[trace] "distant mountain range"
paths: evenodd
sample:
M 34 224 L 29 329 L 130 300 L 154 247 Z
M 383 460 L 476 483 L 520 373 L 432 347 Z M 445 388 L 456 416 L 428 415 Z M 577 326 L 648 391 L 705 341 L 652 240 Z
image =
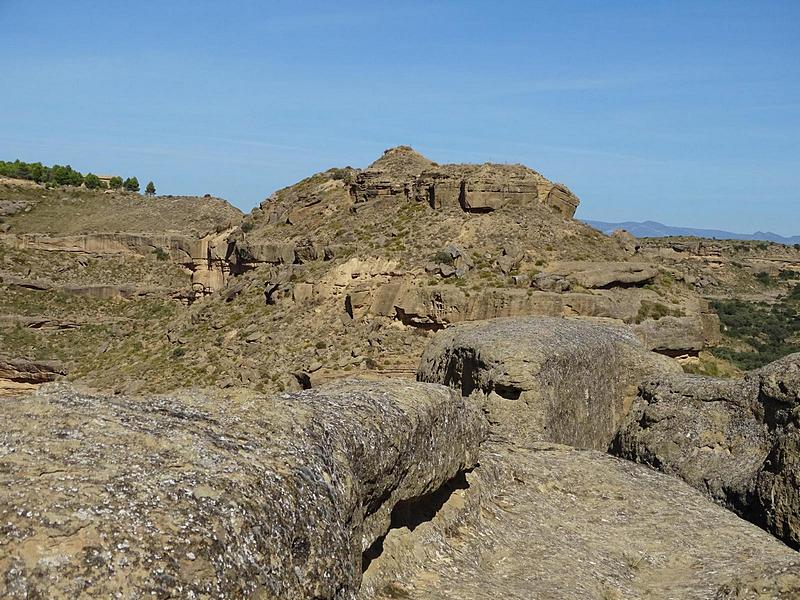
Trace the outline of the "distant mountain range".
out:
M 615 223 L 591 220 L 583 220 L 589 225 L 607 234 L 611 233 L 617 229 L 624 229 L 637 237 L 693 236 L 707 238 L 745 240 L 762 240 L 791 245 L 800 243 L 800 235 L 787 237 L 770 232 L 763 232 L 759 231 L 751 234 L 742 234 L 719 230 L 669 226 L 654 221 L 634 222 L 630 221 Z

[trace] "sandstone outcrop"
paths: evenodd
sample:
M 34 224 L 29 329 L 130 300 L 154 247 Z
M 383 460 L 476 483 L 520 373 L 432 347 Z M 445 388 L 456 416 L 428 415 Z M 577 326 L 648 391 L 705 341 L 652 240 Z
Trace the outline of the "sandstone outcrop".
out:
M 715 500 L 770 531 L 795 548 L 800 547 L 800 495 L 797 490 L 800 479 L 800 451 L 798 431 L 800 410 L 800 353 L 784 358 L 762 369 L 748 373 L 741 379 L 726 380 L 688 375 L 659 376 L 643 384 L 629 416 L 613 442 L 613 450 L 617 455 L 646 464 L 683 479 Z
M 665 357 L 646 351 L 631 332 L 623 328 L 569 319 L 531 317 L 460 324 L 437 333 L 423 354 L 418 373 L 418 380 L 444 384 L 459 390 L 465 397 L 477 392 L 482 398 L 494 434 L 523 446 L 534 442 L 547 441 L 602 450 L 608 447 L 635 396 L 638 384 L 648 373 L 678 371 L 677 365 Z
M 459 598 L 479 600 L 547 598 L 628 599 L 795 598 L 800 594 L 800 557 L 772 536 L 714 504 L 680 480 L 600 452 L 539 443 L 529 448 L 512 447 L 500 441 L 483 444 L 479 464 L 428 522 L 399 521 L 383 541 L 383 553 L 369 565 L 363 580 L 360 598 Z
M 628 262 L 602 263 L 591 263 L 590 268 L 573 272 L 567 277 L 574 283 L 588 289 L 641 285 L 655 278 L 658 274 L 658 269 L 652 265 L 641 263 Z
M 671 356 L 696 355 L 712 341 L 715 337 L 713 332 L 707 332 L 702 317 L 696 316 L 677 317 L 668 315 L 657 319 L 648 319 L 634 326 L 634 331 L 645 346 L 650 350 Z
M 64 366 L 61 362 L 53 360 L 31 360 L 20 358 L 11 358 L 0 354 L 0 395 L 4 392 L 11 392 L 31 389 L 43 383 L 54 381 L 65 375 L 66 371 Z
M 171 597 L 354 598 L 361 579 L 362 554 L 388 530 L 395 507 L 408 508 L 476 464 L 478 444 L 484 436 L 484 418 L 452 391 L 442 387 L 416 383 L 349 381 L 322 389 L 268 398 L 251 394 L 223 401 L 187 392 L 180 397 L 142 398 L 91 396 L 60 386 L 39 389 L 38 394 L 0 403 L 2 427 L 0 505 L 3 527 L 0 558 L 0 595 L 6 598 L 57 597 Z
M 65 236 L 56 236 L 49 234 L 5 234 L 0 237 L 0 243 L 22 250 L 38 250 L 102 256 L 117 255 L 156 255 L 163 260 L 170 260 L 181 265 L 191 277 L 192 291 L 198 299 L 224 288 L 232 270 L 228 260 L 228 237 L 232 229 L 217 233 L 211 233 L 198 238 L 177 233 L 157 235 L 134 233 L 99 233 Z
M 410 199 L 428 203 L 432 208 L 459 207 L 466 212 L 490 212 L 511 204 L 519 206 L 538 204 L 549 207 L 569 218 L 573 216 L 579 204 L 578 198 L 564 185 L 551 182 L 535 171 L 521 165 L 493 164 L 488 163 L 480 165 L 459 164 L 437 165 L 407 146 L 400 146 L 386 151 L 383 157 L 356 175 L 350 192 L 357 203 L 383 198 Z

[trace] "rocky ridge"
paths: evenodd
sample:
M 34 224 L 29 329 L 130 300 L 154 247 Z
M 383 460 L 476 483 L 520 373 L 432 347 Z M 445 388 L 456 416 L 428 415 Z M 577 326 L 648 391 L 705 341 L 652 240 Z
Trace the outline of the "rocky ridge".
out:
M 604 448 L 625 418 L 639 380 L 677 376 L 671 359 L 649 352 L 628 329 L 571 319 L 526 318 L 458 324 L 435 335 L 419 366 L 419 378 L 447 384 L 349 380 L 302 392 L 268 397 L 250 392 L 214 397 L 189 391 L 167 397 L 98 396 L 78 393 L 62 384 L 41 388 L 36 394 L 0 402 L 2 420 L 0 508 L 7 533 L 0 562 L 2 593 L 8 597 L 141 596 L 257 595 L 267 598 L 494 598 L 500 593 L 509 598 L 794 598 L 800 591 L 800 560 L 795 552 L 675 477 L 585 447 Z M 759 388 L 781 402 L 774 419 L 782 422 L 800 402 L 789 378 L 764 373 L 756 375 Z M 768 373 L 788 372 L 783 364 Z
M 201 212 L 180 217 L 189 199 L 161 197 L 146 199 L 78 191 L 73 198 L 42 189 L 43 198 L 7 188 L 9 196 L 29 203 L 23 211 L 4 218 L 7 232 L 0 237 L 0 284 L 7 292 L 3 309 L 16 328 L 0 350 L 31 359 L 61 359 L 72 377 L 97 388 L 168 390 L 187 385 L 258 386 L 265 391 L 313 385 L 354 372 L 412 375 L 429 334 L 458 322 L 519 315 L 580 316 L 611 319 L 633 325 L 650 348 L 678 357 L 694 356 L 718 340 L 718 321 L 709 307 L 688 284 L 672 284 L 671 274 L 654 261 L 639 260 L 622 241 L 604 236 L 570 217 L 579 201 L 563 187 L 522 165 L 438 165 L 405 146 L 391 149 L 366 169 L 331 169 L 277 192 L 244 218 L 216 198 L 194 198 Z M 35 328 L 32 323 L 58 321 L 79 326 Z M 71 296 L 92 301 L 84 307 L 66 300 Z M 66 210 L 75 215 L 58 229 Z M 88 351 L 99 343 L 105 349 L 101 355 Z M 85 327 L 86 321 L 102 324 L 97 331 Z M 343 344 L 319 344 L 337 337 Z M 106 213 L 117 210 L 117 222 Z

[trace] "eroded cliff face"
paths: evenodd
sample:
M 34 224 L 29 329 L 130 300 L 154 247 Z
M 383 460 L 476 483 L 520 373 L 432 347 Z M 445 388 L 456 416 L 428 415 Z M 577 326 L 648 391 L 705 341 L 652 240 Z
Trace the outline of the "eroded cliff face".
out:
M 356 175 L 350 191 L 357 202 L 367 202 L 386 197 L 401 200 L 415 199 L 427 203 L 434 209 L 456 207 L 468 212 L 490 212 L 509 205 L 523 207 L 537 203 L 552 208 L 567 217 L 572 217 L 579 204 L 578 198 L 563 185 L 551 182 L 535 171 L 522 165 L 486 164 L 479 165 L 469 164 L 438 165 L 427 159 L 406 145 L 386 150 L 383 157 Z
M 112 256 L 118 258 L 155 256 L 160 260 L 177 264 L 190 279 L 188 289 L 174 289 L 164 290 L 188 304 L 201 299 L 224 288 L 230 278 L 231 265 L 228 259 L 228 238 L 234 228 L 197 237 L 182 234 L 112 233 L 100 233 L 66 236 L 59 236 L 48 234 L 0 234 L 0 243 L 23 252 L 32 250 L 54 253 L 67 253 L 71 255 L 99 258 Z M 69 293 L 88 293 L 92 286 L 59 285 L 47 279 L 32 280 L 6 275 L 4 281 L 21 286 L 32 285 L 41 289 L 55 289 Z M 103 295 L 124 297 L 148 292 L 147 287 L 131 282 L 125 289 L 121 286 L 95 284 L 95 288 L 110 288 L 97 293 Z

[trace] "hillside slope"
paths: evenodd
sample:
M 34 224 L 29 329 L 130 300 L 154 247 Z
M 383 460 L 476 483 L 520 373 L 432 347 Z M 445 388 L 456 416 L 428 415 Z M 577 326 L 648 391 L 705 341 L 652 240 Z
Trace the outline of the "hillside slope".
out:
M 3 314 L 15 315 L 11 335 L 5 336 L 0 352 L 28 358 L 58 358 L 68 363 L 69 376 L 93 387 L 161 391 L 184 386 L 245 386 L 267 391 L 307 386 L 354 372 L 412 376 L 429 333 L 460 321 L 533 314 L 602 318 L 632 324 L 649 347 L 674 356 L 694 355 L 717 338 L 717 320 L 693 286 L 653 262 L 643 262 L 627 239 L 609 237 L 572 218 L 579 200 L 565 187 L 522 165 L 439 165 L 403 146 L 391 149 L 366 169 L 330 169 L 275 193 L 236 225 L 226 229 L 237 215 L 215 199 L 195 199 L 184 223 L 139 221 L 139 203 L 129 217 L 119 208 L 121 222 L 143 222 L 154 228 L 145 235 L 108 235 L 71 222 L 58 232 L 51 214 L 59 205 L 55 196 L 26 213 L 7 218 L 8 232 L 0 240 L 5 256 Z M 75 301 L 75 281 L 85 286 L 95 271 L 99 281 L 117 286 L 110 292 L 95 290 Z M 169 214 L 165 220 L 182 218 L 168 198 L 152 200 Z M 63 261 L 63 267 L 49 270 L 45 263 Z M 123 279 L 147 285 L 124 288 Z M 108 224 L 122 232 L 128 225 Z M 181 227 L 193 234 L 172 233 Z M 48 326 L 30 326 L 44 319 Z

